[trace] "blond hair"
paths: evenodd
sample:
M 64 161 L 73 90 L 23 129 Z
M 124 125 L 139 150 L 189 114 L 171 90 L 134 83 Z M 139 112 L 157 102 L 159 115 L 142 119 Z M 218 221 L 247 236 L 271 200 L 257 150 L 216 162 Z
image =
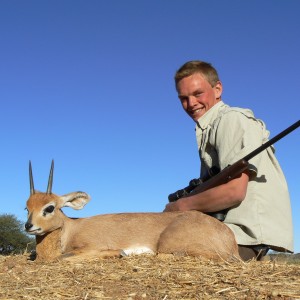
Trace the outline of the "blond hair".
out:
M 176 73 L 175 76 L 175 81 L 176 87 L 177 89 L 178 82 L 184 78 L 192 75 L 196 73 L 199 73 L 204 76 L 207 81 L 209 82 L 212 87 L 214 87 L 219 80 L 220 82 L 218 74 L 215 68 L 209 63 L 203 61 L 193 60 L 195 61 L 189 61 L 187 62 L 182 66 L 180 68 Z

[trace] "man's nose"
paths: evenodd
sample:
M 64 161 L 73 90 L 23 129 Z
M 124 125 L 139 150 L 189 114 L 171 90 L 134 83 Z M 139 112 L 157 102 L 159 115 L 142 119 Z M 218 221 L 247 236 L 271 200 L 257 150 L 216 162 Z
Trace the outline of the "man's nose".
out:
M 196 99 L 194 96 L 191 96 L 187 97 L 187 104 L 188 108 L 193 107 L 197 104 Z

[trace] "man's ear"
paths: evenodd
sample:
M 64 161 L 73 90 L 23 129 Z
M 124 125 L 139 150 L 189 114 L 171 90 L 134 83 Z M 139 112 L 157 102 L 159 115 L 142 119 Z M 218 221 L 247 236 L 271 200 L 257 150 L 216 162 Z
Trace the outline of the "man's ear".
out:
M 90 196 L 87 194 L 83 192 L 74 192 L 61 196 L 60 199 L 60 207 L 70 207 L 77 210 L 82 209 L 90 200 Z
M 217 82 L 213 89 L 214 89 L 215 94 L 215 98 L 218 99 L 220 99 L 222 94 L 222 92 L 223 90 L 221 81 L 217 81 Z

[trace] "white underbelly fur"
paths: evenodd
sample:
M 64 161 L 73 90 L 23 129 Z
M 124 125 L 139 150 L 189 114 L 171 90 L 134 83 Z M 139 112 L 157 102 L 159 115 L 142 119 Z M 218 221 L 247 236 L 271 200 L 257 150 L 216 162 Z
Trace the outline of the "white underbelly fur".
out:
M 122 251 L 122 255 L 125 256 L 135 255 L 144 254 L 150 254 L 154 255 L 155 254 L 154 251 L 149 248 L 144 246 L 139 246 L 141 247 L 135 247 L 124 249 Z

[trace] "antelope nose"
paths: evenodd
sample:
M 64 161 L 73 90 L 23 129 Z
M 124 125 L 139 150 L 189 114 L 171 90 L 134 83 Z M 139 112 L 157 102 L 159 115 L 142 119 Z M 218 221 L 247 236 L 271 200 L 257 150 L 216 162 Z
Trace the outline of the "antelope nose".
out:
M 25 227 L 25 228 L 27 231 L 34 226 L 32 225 L 34 224 L 32 224 L 28 222 L 26 222 Z

